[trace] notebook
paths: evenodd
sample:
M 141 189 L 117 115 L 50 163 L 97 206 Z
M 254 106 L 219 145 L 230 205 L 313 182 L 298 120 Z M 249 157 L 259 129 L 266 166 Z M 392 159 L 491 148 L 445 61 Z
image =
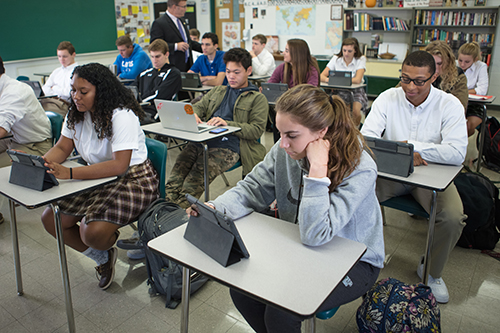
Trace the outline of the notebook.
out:
M 185 88 L 197 88 L 202 87 L 200 77 L 198 73 L 193 73 L 183 72 L 181 73 L 182 87 Z
M 365 136 L 365 140 L 368 146 L 372 151 L 374 155 L 374 159 L 377 165 L 379 172 L 383 172 L 404 177 L 408 177 L 413 171 L 413 144 L 376 138 Z
M 47 98 L 55 97 L 58 95 L 45 96 L 43 90 L 39 81 L 20 81 L 29 85 L 34 90 L 35 96 L 38 98 L 36 99 Z
M 347 86 L 351 86 L 352 84 L 352 72 L 348 71 L 329 71 L 329 78 L 328 85 Z
M 201 133 L 217 127 L 208 125 L 205 123 L 197 124 L 194 113 L 193 106 L 189 103 L 185 103 L 167 100 L 155 99 L 154 101 L 161 123 L 164 128 L 186 131 L 196 133 Z
M 262 90 L 262 92 L 266 97 L 269 103 L 275 103 L 280 96 L 286 91 L 288 90 L 288 85 L 284 83 L 263 83 L 261 84 Z

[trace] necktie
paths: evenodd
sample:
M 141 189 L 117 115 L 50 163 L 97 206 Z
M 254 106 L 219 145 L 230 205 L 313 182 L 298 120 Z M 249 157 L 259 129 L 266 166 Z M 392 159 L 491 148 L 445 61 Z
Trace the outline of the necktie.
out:
M 188 43 L 187 37 L 186 36 L 185 31 L 180 19 L 178 19 L 177 22 L 179 31 L 180 31 L 182 37 L 184 42 Z M 189 51 L 187 49 L 185 52 L 185 62 L 187 63 L 189 55 Z

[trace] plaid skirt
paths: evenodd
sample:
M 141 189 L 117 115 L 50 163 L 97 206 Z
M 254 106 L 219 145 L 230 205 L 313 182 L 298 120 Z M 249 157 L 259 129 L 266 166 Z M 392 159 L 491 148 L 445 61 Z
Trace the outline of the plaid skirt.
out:
M 336 94 L 340 96 L 345 102 L 345 103 L 349 105 L 353 102 L 353 97 L 355 102 L 359 102 L 362 106 L 361 111 L 363 111 L 364 112 L 367 108 L 368 102 L 368 98 L 366 93 L 365 88 L 357 88 L 351 91 L 353 92 L 352 96 L 349 90 L 334 90 L 334 94 Z
M 141 164 L 130 167 L 124 176 L 119 177 L 116 181 L 95 189 L 69 197 L 58 202 L 61 213 L 68 215 L 85 217 L 85 224 L 94 221 L 104 221 L 124 226 L 137 220 L 138 216 L 149 206 L 149 204 L 158 198 L 159 194 L 158 190 L 159 180 L 156 172 L 152 165 L 151 161 L 148 159 Z

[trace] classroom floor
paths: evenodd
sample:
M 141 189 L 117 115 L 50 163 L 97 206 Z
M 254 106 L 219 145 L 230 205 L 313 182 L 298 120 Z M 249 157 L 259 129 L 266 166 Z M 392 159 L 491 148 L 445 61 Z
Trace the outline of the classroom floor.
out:
M 29 332 L 67 332 L 65 306 L 58 259 L 56 241 L 45 232 L 40 221 L 41 209 L 31 211 L 18 207 L 17 212 L 24 291 L 24 296 L 17 296 L 7 204 L 0 202 L 0 208 L 6 220 L 0 227 L 0 333 Z M 146 283 L 147 273 L 143 260 L 128 260 L 125 250 L 119 250 L 115 279 L 108 291 L 103 291 L 98 288 L 94 272 L 95 262 L 67 247 L 67 254 L 77 332 L 179 332 L 181 306 L 174 310 L 165 308 L 163 297 L 150 297 Z M 450 303 L 440 306 L 443 332 L 498 332 L 498 314 L 500 310 L 500 262 L 478 250 L 469 250 L 457 247 L 452 254 L 443 276 L 450 292 Z M 386 253 L 393 257 L 380 274 L 380 278 L 393 277 L 408 283 L 418 283 L 416 267 L 425 245 L 427 224 L 423 219 L 410 217 L 405 213 L 386 208 L 388 223 L 384 228 Z M 227 287 L 210 281 L 191 299 L 189 328 L 190 332 L 228 332 L 253 332 L 232 304 Z M 317 332 L 358 332 L 355 320 L 356 309 L 362 301 L 358 300 L 342 306 L 334 317 L 325 321 L 317 320 Z M 211 198 L 215 197 L 224 192 L 227 188 L 220 177 L 211 186 Z M 233 185 L 241 178 L 241 168 L 228 173 L 229 182 Z M 272 146 L 272 133 L 265 133 L 262 142 L 268 149 Z M 500 180 L 500 174 L 482 168 L 482 171 L 493 180 Z M 174 148 L 169 152 L 168 163 L 171 168 L 178 152 Z M 132 233 L 132 227 L 121 228 L 121 238 L 128 238 Z M 500 253 L 500 244 L 495 250 Z

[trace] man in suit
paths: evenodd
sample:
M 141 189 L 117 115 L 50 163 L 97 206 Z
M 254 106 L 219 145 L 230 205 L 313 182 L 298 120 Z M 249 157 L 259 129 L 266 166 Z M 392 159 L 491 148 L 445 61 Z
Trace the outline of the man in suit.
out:
M 170 64 L 174 65 L 182 72 L 186 72 L 191 68 L 193 61 L 192 50 L 202 52 L 201 45 L 197 42 L 192 41 L 186 23 L 182 18 L 185 14 L 187 5 L 185 0 L 168 0 L 167 5 L 167 10 L 164 15 L 154 21 L 151 28 L 151 41 L 158 39 L 162 39 L 167 42 L 170 52 L 169 58 Z

